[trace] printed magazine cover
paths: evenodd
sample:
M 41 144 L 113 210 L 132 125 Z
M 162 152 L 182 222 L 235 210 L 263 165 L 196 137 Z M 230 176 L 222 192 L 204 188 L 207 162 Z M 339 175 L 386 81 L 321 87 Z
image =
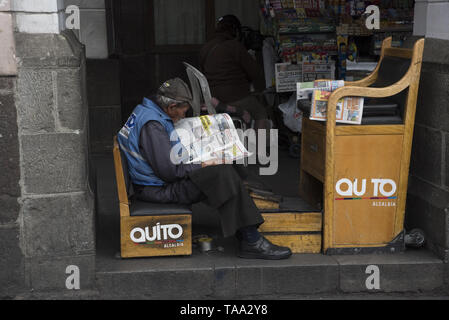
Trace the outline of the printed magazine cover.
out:
M 327 106 L 329 98 L 332 92 L 337 89 L 344 86 L 344 81 L 340 80 L 338 81 L 315 81 L 314 85 L 315 89 L 313 92 L 310 118 L 311 120 L 326 121 L 327 117 Z M 357 124 L 361 124 L 363 111 L 364 99 L 363 97 L 345 97 L 337 102 L 336 111 L 336 122 L 340 123 Z
M 275 74 L 276 88 L 276 92 L 294 92 L 296 89 L 295 84 L 302 81 L 302 64 L 281 63 L 277 63 L 275 66 Z

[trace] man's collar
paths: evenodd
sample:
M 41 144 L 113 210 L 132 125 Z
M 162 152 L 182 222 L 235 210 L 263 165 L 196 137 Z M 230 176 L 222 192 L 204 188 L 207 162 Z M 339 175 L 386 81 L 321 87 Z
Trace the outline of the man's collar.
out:
M 146 107 L 157 109 L 155 110 L 160 113 L 160 116 L 164 119 L 172 121 L 172 119 L 168 116 L 164 110 L 153 101 L 145 97 L 144 98 L 142 104 Z

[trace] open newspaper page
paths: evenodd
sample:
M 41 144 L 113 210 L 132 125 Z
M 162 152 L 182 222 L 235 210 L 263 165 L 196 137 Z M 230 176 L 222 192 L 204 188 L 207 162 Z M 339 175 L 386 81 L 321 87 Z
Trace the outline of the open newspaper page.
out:
M 246 149 L 239 138 L 239 136 L 231 118 L 228 114 L 216 114 L 182 119 L 175 125 L 175 129 L 183 146 L 188 154 L 188 158 L 183 161 L 186 163 L 199 163 L 214 159 L 222 159 L 227 163 L 231 163 L 235 161 L 251 155 Z
M 338 81 L 315 81 L 311 108 L 310 119 L 313 120 L 326 121 L 327 117 L 327 104 L 332 91 L 344 86 L 344 81 L 340 80 Z M 364 99 L 363 97 L 345 97 L 337 102 L 336 111 L 336 122 L 340 123 L 357 124 L 361 124 L 363 111 Z

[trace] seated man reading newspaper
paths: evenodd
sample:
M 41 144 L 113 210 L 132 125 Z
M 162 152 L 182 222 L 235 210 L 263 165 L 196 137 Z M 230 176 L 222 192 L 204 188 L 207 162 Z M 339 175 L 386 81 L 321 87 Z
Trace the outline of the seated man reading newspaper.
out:
M 149 99 L 144 98 L 143 103 L 136 107 L 126 124 L 119 132 L 118 139 L 122 150 L 126 156 L 128 163 L 130 177 L 135 189 L 135 196 L 140 200 L 159 203 L 171 203 L 190 204 L 202 202 L 216 209 L 220 216 L 221 225 L 224 237 L 236 236 L 239 241 L 238 256 L 244 258 L 269 259 L 284 259 L 290 257 L 291 249 L 274 245 L 259 233 L 258 228 L 264 221 L 243 183 L 242 174 L 235 165 L 225 164 L 222 157 L 212 158 L 198 162 L 190 152 L 189 159 L 197 163 L 178 162 L 173 155 L 177 155 L 181 141 L 175 129 L 175 123 L 181 123 L 190 106 L 192 95 L 188 86 L 181 79 L 177 78 L 164 82 L 154 96 Z

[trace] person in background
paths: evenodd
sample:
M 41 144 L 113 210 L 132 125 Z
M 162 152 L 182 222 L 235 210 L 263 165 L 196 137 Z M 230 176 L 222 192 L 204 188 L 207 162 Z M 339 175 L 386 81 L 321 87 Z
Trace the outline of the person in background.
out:
M 180 141 L 170 141 L 174 129 L 174 124 L 183 118 L 191 106 L 192 94 L 186 83 L 178 78 L 166 81 L 162 84 L 155 95 L 149 98 L 144 98 L 143 102 L 135 108 L 128 120 L 118 135 L 119 144 L 126 157 L 128 165 L 130 178 L 135 190 L 135 196 L 139 200 L 158 203 L 167 203 L 190 204 L 202 202 L 218 211 L 220 216 L 221 225 L 224 237 L 236 236 L 239 241 L 238 256 L 243 258 L 264 259 L 276 260 L 288 258 L 291 254 L 291 250 L 286 247 L 281 247 L 273 244 L 259 233 L 258 227 L 264 222 L 263 218 L 243 183 L 242 174 L 237 166 L 224 164 L 218 159 L 196 164 L 175 163 L 171 161 L 170 154 L 172 150 Z
M 200 68 L 208 80 L 212 96 L 216 99 L 213 99 L 213 103 L 218 112 L 230 112 L 234 110 L 239 113 L 244 120 L 248 118 L 248 113 L 255 122 L 255 129 L 270 129 L 270 123 L 268 119 L 267 108 L 264 102 L 253 94 L 251 94 L 251 83 L 255 86 L 256 91 L 263 91 L 265 83 L 263 70 L 249 53 L 241 41 L 241 24 L 238 18 L 233 15 L 226 15 L 218 19 L 215 37 L 204 45 L 199 54 Z

